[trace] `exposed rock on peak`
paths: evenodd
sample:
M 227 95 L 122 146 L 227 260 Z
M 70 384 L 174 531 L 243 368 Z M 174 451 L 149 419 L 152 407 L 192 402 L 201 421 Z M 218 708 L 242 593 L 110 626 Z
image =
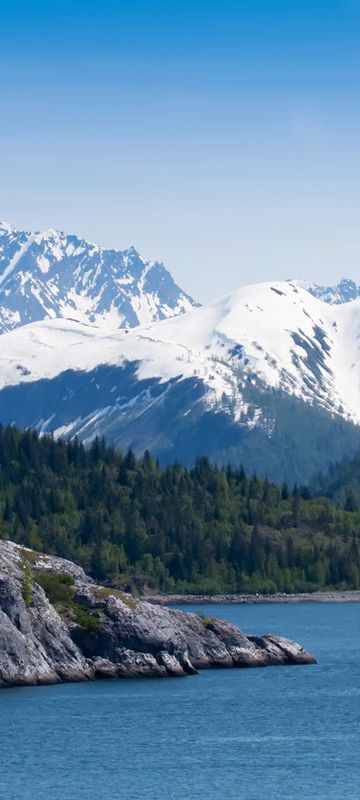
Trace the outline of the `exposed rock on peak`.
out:
M 333 286 L 321 285 L 314 283 L 309 283 L 298 281 L 298 284 L 309 291 L 314 296 L 320 300 L 331 305 L 339 305 L 350 302 L 359 298 L 360 296 L 360 286 L 353 279 L 347 278 L 343 278 L 337 285 Z
M 197 304 L 176 285 L 172 277 L 163 264 L 143 259 L 133 246 L 123 251 L 107 249 L 73 235 L 51 229 L 41 233 L 18 231 L 7 223 L 0 223 L 0 333 L 14 329 L 30 322 L 56 318 L 70 319 L 104 328 L 126 328 L 167 318 L 189 310 Z

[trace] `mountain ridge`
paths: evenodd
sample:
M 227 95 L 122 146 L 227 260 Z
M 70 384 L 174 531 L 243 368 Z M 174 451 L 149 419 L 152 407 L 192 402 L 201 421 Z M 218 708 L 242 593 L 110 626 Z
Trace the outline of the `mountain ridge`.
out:
M 230 399 L 243 381 L 253 379 L 269 388 L 279 389 L 310 402 L 315 402 L 330 412 L 360 422 L 359 404 L 360 386 L 360 346 L 358 340 L 360 325 L 360 300 L 349 304 L 332 306 L 321 302 L 293 284 L 282 282 L 250 285 L 211 304 L 193 310 L 182 316 L 125 331 L 102 331 L 95 327 L 67 320 L 51 320 L 28 325 L 3 336 L 0 358 L 0 383 L 2 387 L 55 376 L 68 369 L 87 371 L 103 364 L 122 365 L 128 363 L 139 363 L 138 372 L 140 378 L 156 377 L 164 381 L 178 378 L 199 377 L 207 387 L 210 403 L 219 401 L 225 395 Z M 238 404 L 232 411 L 235 418 L 240 418 L 243 408 Z
M 343 278 L 334 286 L 323 285 L 315 283 L 298 280 L 294 282 L 302 288 L 304 288 L 308 291 L 315 297 L 329 304 L 339 305 L 350 302 L 359 298 L 360 296 L 360 287 L 352 278 Z
M 249 285 L 201 307 L 180 289 L 162 264 L 147 261 L 132 247 L 125 251 L 107 250 L 89 242 L 51 229 L 43 233 L 18 232 L 8 224 L 0 224 L 0 325 L 3 329 L 0 353 L 0 421 L 68 438 L 77 436 L 88 445 L 97 434 L 120 446 L 151 450 L 163 461 L 179 458 L 189 464 L 202 452 L 219 463 L 244 461 L 246 467 L 278 480 L 289 479 L 304 482 L 360 446 L 360 300 L 355 282 L 345 278 L 337 287 L 322 287 L 297 281 L 276 281 Z
M 68 438 L 77 436 L 88 445 L 97 434 L 123 448 L 131 445 L 137 453 L 149 448 L 165 462 L 177 458 L 188 464 L 202 452 L 220 463 L 237 462 L 277 480 L 287 479 L 304 483 L 331 463 L 360 447 L 359 406 L 359 341 L 360 301 L 341 305 L 327 305 L 293 283 L 270 283 L 246 287 L 210 305 L 195 309 L 182 316 L 124 331 L 106 331 L 61 319 L 34 323 L 3 335 L 0 356 L 0 420 Z
M 60 318 L 71 319 L 105 328 L 131 327 L 183 313 L 198 304 L 179 288 L 168 271 L 162 263 L 144 259 L 133 246 L 123 251 L 103 248 L 87 240 L 52 229 L 33 233 L 17 230 L 7 223 L 0 223 L 0 331 L 5 332 L 29 323 L 48 318 Z

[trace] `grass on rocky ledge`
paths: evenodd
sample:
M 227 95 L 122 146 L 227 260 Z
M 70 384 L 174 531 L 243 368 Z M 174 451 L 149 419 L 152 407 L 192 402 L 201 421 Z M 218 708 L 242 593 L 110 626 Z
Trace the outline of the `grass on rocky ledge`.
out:
M 23 595 L 27 608 L 31 605 L 33 582 L 37 583 L 43 588 L 48 599 L 63 618 L 75 622 L 83 628 L 90 631 L 97 631 L 100 626 L 99 613 L 101 613 L 101 607 L 91 610 L 86 608 L 76 600 L 75 593 L 74 580 L 72 576 L 66 573 L 53 573 L 46 570 L 42 571 L 38 570 L 34 572 L 31 568 L 35 567 L 41 554 L 34 551 L 22 548 L 23 577 Z M 112 596 L 119 598 L 130 610 L 135 610 L 138 605 L 138 598 L 126 593 L 119 589 L 100 586 L 94 586 L 92 591 L 94 598 L 100 600 Z
M 41 555 L 41 554 L 33 550 L 31 550 L 26 548 L 22 548 L 21 551 L 21 556 L 24 564 L 26 562 L 30 567 L 35 566 Z
M 138 603 L 138 599 L 132 595 L 124 593 L 122 590 L 110 588 L 110 587 L 95 586 L 92 590 L 92 593 L 95 598 L 101 599 L 113 596 L 118 599 L 119 599 L 129 608 L 133 610 L 137 609 Z
M 75 590 L 74 585 L 74 579 L 70 575 L 62 573 L 56 574 L 45 571 L 43 572 L 37 572 L 33 577 L 34 581 L 40 585 L 44 590 L 47 597 L 59 613 L 61 617 L 78 624 L 82 628 L 91 632 L 96 632 L 100 627 L 99 610 L 96 608 L 96 616 L 93 610 L 87 609 L 79 603 L 74 595 Z

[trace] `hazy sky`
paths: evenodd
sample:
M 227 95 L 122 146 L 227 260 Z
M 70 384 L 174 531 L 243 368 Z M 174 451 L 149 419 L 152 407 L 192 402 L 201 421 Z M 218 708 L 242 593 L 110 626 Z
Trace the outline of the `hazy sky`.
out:
M 80 234 L 109 247 L 135 246 L 146 256 L 163 260 L 184 287 L 203 302 L 249 282 L 294 276 L 331 282 L 345 275 L 360 278 L 360 2 L 356 0 L 216 0 L 146 0 L 69 2 L 0 0 L 0 218 L 25 229 L 59 228 Z

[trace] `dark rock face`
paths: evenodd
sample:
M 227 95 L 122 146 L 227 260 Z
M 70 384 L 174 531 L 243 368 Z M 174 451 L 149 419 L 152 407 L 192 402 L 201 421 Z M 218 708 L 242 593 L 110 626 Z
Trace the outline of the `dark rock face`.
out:
M 54 683 L 62 681 L 78 681 L 97 678 L 130 677 L 159 677 L 188 675 L 209 667 L 245 667 L 287 664 L 314 664 L 316 660 L 299 645 L 288 640 L 269 635 L 259 637 L 245 636 L 238 628 L 224 621 L 169 609 L 139 600 L 129 595 L 97 586 L 85 574 L 82 569 L 68 561 L 50 556 L 37 555 L 12 543 L 0 541 L 0 687 Z M 94 623 L 90 626 L 60 614 L 51 603 L 36 579 L 39 572 L 70 575 L 74 582 L 74 603 Z M 24 597 L 25 563 L 31 562 L 31 600 L 26 604 Z

